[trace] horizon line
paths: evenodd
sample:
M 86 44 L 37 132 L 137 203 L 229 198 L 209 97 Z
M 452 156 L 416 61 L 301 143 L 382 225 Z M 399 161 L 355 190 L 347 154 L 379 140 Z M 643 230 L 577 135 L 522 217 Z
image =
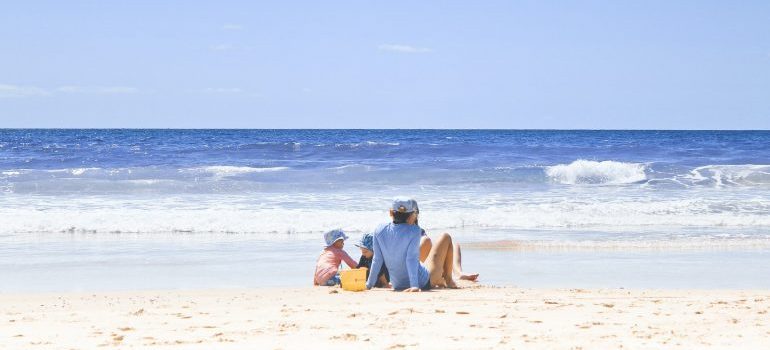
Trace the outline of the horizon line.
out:
M 331 131 L 338 130 L 361 131 L 367 130 L 386 131 L 492 131 L 770 131 L 770 129 L 640 129 L 615 129 L 609 128 L 605 129 L 577 128 L 523 128 L 519 129 L 515 128 L 212 128 L 208 127 L 196 128 L 181 128 L 149 127 L 145 128 L 139 127 L 0 127 L 1 131 L 12 130 L 178 130 L 182 131 L 187 130 L 191 131 L 196 130 L 314 130 L 323 131 L 327 130 Z

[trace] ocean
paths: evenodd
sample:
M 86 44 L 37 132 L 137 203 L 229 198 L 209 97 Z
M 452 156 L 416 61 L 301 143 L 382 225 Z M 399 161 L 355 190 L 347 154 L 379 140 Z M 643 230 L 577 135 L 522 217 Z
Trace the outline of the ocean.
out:
M 310 284 L 313 264 L 322 246 L 322 232 L 340 227 L 352 237 L 345 249 L 356 259 L 355 239 L 388 220 L 387 209 L 393 196 L 410 196 L 417 200 L 421 208 L 420 225 L 430 234 L 448 231 L 464 248 L 464 268 L 482 273 L 482 282 L 504 285 L 570 287 L 574 286 L 712 288 L 768 288 L 770 255 L 770 131 L 446 130 L 246 130 L 2 129 L 0 137 L 0 291 L 300 286 Z

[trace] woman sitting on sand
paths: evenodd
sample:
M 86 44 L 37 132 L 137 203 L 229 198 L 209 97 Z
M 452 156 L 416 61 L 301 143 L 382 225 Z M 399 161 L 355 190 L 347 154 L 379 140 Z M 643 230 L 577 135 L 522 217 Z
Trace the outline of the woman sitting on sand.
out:
M 420 264 L 420 246 L 421 230 L 417 223 L 419 213 L 416 201 L 412 199 L 397 198 L 390 209 L 391 223 L 379 226 L 374 232 L 374 254 L 372 262 L 372 271 L 379 271 L 383 264 L 388 266 L 391 284 L 395 290 L 402 290 L 406 292 L 417 292 L 434 288 L 457 288 L 452 276 L 454 259 L 454 250 L 451 237 L 445 233 L 439 236 L 432 245 L 424 264 Z M 370 274 L 366 284 L 367 289 L 371 289 L 377 281 L 377 274 Z

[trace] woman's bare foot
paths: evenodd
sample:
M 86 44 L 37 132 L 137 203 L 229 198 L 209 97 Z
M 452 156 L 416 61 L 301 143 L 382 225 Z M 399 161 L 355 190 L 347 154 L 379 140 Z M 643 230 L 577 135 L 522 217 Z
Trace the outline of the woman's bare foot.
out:
M 449 280 L 447 281 L 446 282 L 445 287 L 449 289 L 457 289 L 459 288 L 453 280 Z
M 459 278 L 461 280 L 467 280 L 469 281 L 476 282 L 479 276 L 479 274 L 477 273 L 475 274 L 461 274 Z

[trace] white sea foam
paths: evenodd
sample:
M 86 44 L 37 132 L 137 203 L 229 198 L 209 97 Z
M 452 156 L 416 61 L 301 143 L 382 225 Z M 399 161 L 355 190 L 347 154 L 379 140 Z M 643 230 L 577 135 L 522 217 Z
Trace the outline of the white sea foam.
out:
M 16 196 L 0 198 L 0 233 L 39 232 L 94 232 L 99 233 L 122 232 L 156 233 L 161 232 L 209 232 L 220 233 L 297 234 L 321 232 L 331 227 L 341 227 L 352 232 L 365 232 L 387 219 L 387 199 L 383 199 L 381 193 L 315 194 L 283 194 L 255 196 L 181 196 L 143 199 L 99 198 L 70 198 L 66 199 Z M 648 198 L 626 198 L 608 195 L 567 193 L 527 194 L 505 198 L 498 195 L 483 196 L 476 194 L 473 201 L 468 201 L 465 193 L 443 192 L 419 197 L 424 212 L 420 224 L 429 230 L 482 229 L 521 230 L 534 229 L 621 231 L 640 232 L 664 228 L 682 229 L 707 227 L 728 229 L 743 228 L 765 233 L 770 227 L 770 199 L 762 196 L 721 197 L 714 195 Z
M 646 180 L 645 165 L 637 163 L 629 163 L 613 161 L 602 161 L 600 162 L 580 159 L 568 164 L 562 164 L 551 166 L 545 168 L 546 175 L 554 181 L 558 183 L 567 184 L 626 184 L 640 182 Z
M 201 168 L 196 168 L 193 170 L 201 170 L 208 173 L 221 177 L 232 176 L 251 173 L 255 173 L 274 172 L 288 170 L 288 167 L 265 167 L 261 168 L 255 167 L 227 166 L 209 166 Z
M 746 164 L 744 165 L 710 165 L 699 167 L 694 169 L 685 177 L 695 183 L 712 183 L 718 187 L 729 185 L 742 185 L 747 186 L 766 185 L 770 185 L 770 165 L 756 165 Z
M 356 143 L 339 143 L 335 144 L 335 147 L 342 148 L 347 148 L 345 147 L 353 148 L 357 148 L 363 146 L 371 147 L 382 146 L 398 146 L 401 144 L 398 142 L 383 142 L 367 141 Z
M 135 173 L 146 174 L 152 176 L 156 176 L 160 174 L 170 175 L 175 172 L 180 173 L 207 173 L 222 176 L 226 176 L 251 173 L 277 172 L 291 169 L 288 167 L 258 167 L 217 165 L 211 166 L 178 169 L 158 167 L 115 168 L 100 168 L 96 167 L 51 169 L 44 170 L 32 169 L 9 169 L 1 171 L 3 175 L 12 176 L 16 176 L 28 174 L 45 174 L 45 178 L 54 178 L 59 174 L 79 176 L 86 175 L 98 176 L 103 175 L 106 177 L 123 174 L 130 175 Z
M 85 174 L 86 172 L 93 171 L 98 171 L 102 169 L 98 168 L 75 168 L 73 169 L 69 169 L 69 171 L 72 175 L 79 176 Z
M 374 169 L 374 167 L 370 165 L 360 164 L 349 164 L 345 165 L 328 168 L 328 170 L 336 170 L 338 174 L 339 173 L 343 173 L 345 171 L 353 171 L 357 170 L 366 171 L 370 171 Z

